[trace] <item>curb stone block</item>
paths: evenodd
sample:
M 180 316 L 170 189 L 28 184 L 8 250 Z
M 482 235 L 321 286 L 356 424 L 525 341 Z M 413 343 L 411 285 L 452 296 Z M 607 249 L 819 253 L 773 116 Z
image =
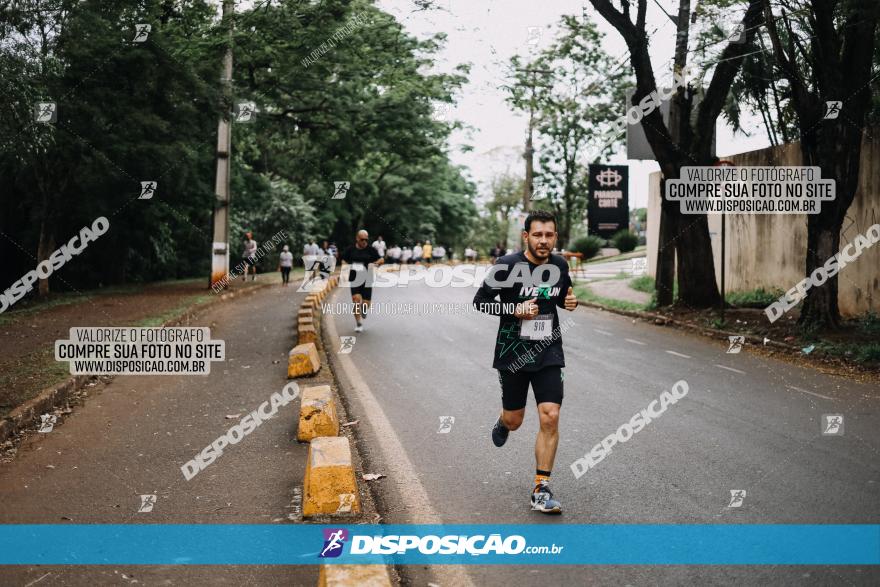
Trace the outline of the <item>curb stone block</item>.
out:
M 318 437 L 339 436 L 339 423 L 334 399 L 329 385 L 306 387 L 302 392 L 297 439 L 301 442 L 308 442 Z
M 310 444 L 304 483 L 303 517 L 311 517 L 321 514 L 359 513 L 361 509 L 348 438 L 335 436 L 337 437 L 318 437 L 313 439 Z
M 392 585 L 386 565 L 349 565 L 333 564 L 331 565 L 321 565 L 319 572 L 319 587 L 391 587 Z
M 288 362 L 288 378 L 292 378 L 316 374 L 320 369 L 321 365 L 317 349 L 315 343 L 311 343 L 299 344 L 290 351 Z

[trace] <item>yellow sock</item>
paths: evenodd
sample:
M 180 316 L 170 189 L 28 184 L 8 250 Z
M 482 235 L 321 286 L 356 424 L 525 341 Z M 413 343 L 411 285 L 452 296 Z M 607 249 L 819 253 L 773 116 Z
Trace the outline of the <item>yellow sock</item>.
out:
M 534 484 L 537 486 L 543 483 L 549 483 L 550 477 L 550 471 L 538 471 L 535 475 L 535 480 Z

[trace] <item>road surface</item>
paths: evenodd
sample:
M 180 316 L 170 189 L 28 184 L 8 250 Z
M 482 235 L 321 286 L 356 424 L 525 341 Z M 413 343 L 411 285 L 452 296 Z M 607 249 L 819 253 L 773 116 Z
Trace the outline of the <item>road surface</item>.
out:
M 563 335 L 566 356 L 565 397 L 561 413 L 561 439 L 551 484 L 565 509 L 562 517 L 548 517 L 528 510 L 534 470 L 533 446 L 538 422 L 531 397 L 524 424 L 501 449 L 491 443 L 489 432 L 501 408 L 497 373 L 490 368 L 498 318 L 474 313 L 370 316 L 350 355 L 334 355 L 351 403 L 351 417 L 361 418 L 362 444 L 371 447 L 370 467 L 390 477 L 376 482 L 385 509 L 383 522 L 587 524 L 640 523 L 880 523 L 880 414 L 880 390 L 745 351 L 731 355 L 722 343 L 599 311 L 582 308 L 560 316 L 575 322 Z M 466 571 L 474 585 L 677 584 L 748 585 L 757 584 L 879 584 L 880 572 L 876 567 L 535 567 L 467 566 Z M 679 380 L 688 381 L 689 394 L 578 480 L 569 465 Z M 374 302 L 439 304 L 446 308 L 468 306 L 474 288 L 432 288 L 419 281 L 406 288 L 374 288 Z M 819 421 L 826 412 L 845 415 L 844 436 L 822 436 Z M 413 584 L 453 584 L 438 566 L 434 576 L 419 568 L 405 569 Z M 325 322 L 329 336 L 354 335 L 351 315 L 332 315 Z M 741 507 L 729 508 L 732 489 L 747 491 Z M 451 432 L 439 434 L 441 417 L 455 417 Z M 348 293 L 340 287 L 328 302 L 345 304 Z

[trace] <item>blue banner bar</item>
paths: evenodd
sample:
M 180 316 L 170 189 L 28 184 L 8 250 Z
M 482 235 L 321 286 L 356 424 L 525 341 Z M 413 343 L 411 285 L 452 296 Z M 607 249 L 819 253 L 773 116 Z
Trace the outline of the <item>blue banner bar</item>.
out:
M 0 564 L 57 565 L 91 565 L 114 564 L 174 565 L 433 564 L 710 565 L 880 565 L 880 525 L 410 525 L 194 525 L 130 524 L 126 525 L 0 525 Z

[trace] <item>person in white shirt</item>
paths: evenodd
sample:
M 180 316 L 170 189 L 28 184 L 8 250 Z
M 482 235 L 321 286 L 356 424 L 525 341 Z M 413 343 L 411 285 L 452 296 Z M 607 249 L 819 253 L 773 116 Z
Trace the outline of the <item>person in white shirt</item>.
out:
M 377 236 L 377 240 L 372 243 L 372 247 L 379 253 L 380 258 L 385 258 L 386 250 L 386 244 L 381 235 Z
M 421 260 L 422 256 L 422 247 L 420 243 L 417 243 L 412 250 L 412 263 L 417 263 Z
M 293 255 L 289 250 L 289 245 L 284 245 L 279 257 L 279 269 L 282 275 L 282 285 L 286 287 L 289 283 L 289 276 L 292 268 L 293 260 Z
M 446 253 L 445 249 L 442 245 L 438 245 L 433 248 L 432 253 L 432 261 L 435 263 L 442 263 L 444 257 Z
M 412 250 L 408 247 L 404 247 L 401 252 L 401 264 L 405 264 L 409 263 L 413 255 Z
M 390 248 L 388 252 L 390 258 L 393 264 L 397 264 L 400 262 L 401 252 L 402 254 L 401 248 L 395 244 L 395 245 Z

